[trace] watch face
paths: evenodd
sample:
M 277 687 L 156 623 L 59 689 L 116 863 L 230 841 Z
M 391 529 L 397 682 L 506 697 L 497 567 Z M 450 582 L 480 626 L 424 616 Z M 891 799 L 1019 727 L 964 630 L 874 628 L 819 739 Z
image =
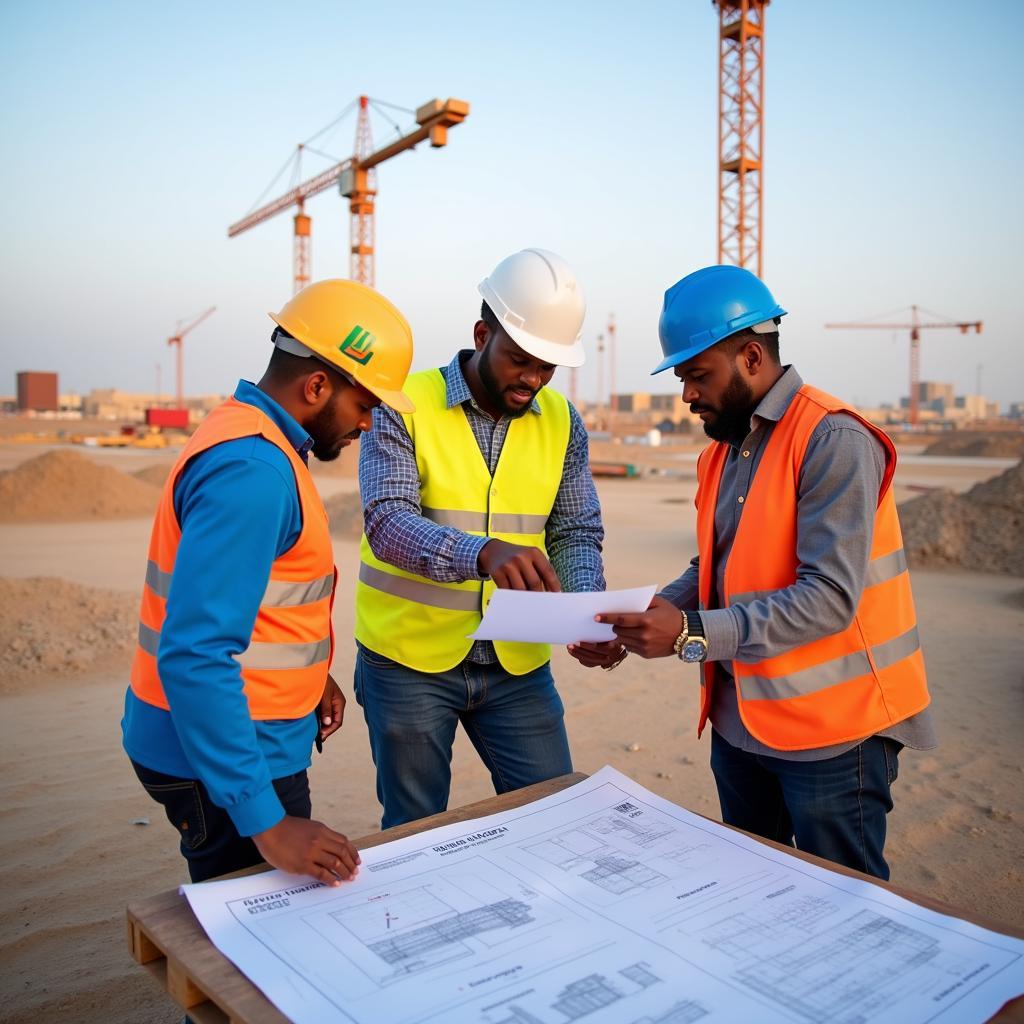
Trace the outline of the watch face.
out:
M 698 641 L 691 640 L 684 645 L 682 653 L 682 661 L 690 663 L 702 662 L 707 652 L 707 647 L 705 643 Z

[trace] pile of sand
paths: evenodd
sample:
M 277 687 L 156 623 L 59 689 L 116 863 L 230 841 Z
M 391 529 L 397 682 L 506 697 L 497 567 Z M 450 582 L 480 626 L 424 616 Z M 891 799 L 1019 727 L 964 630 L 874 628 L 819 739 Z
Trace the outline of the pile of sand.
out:
M 0 474 L 0 522 L 78 521 L 99 519 L 144 517 L 152 515 L 160 495 L 157 488 L 109 466 L 100 465 L 80 454 L 65 450 L 55 450 L 25 461 L 13 469 Z
M 24 579 L 0 579 L 0 692 L 9 692 L 47 676 L 55 679 L 64 678 L 118 662 L 126 669 L 131 658 L 138 629 L 138 596 L 125 592 L 88 587 L 55 578 L 37 577 Z
M 910 565 L 924 567 L 958 566 L 978 572 L 1024 575 L 1024 460 L 1000 475 L 978 484 L 961 496 L 943 489 L 903 503 L 899 509 L 905 547 Z
M 170 472 L 173 464 L 168 462 L 151 465 L 137 471 L 132 474 L 136 479 L 156 487 L 162 489 Z
M 1024 433 L 997 433 L 964 432 L 951 433 L 940 438 L 925 448 L 921 454 L 939 456 L 962 456 L 1004 458 L 1024 457 Z
M 359 539 L 363 531 L 363 507 L 359 491 L 355 492 L 339 494 L 324 502 L 330 521 L 330 528 L 332 535 L 345 539 Z

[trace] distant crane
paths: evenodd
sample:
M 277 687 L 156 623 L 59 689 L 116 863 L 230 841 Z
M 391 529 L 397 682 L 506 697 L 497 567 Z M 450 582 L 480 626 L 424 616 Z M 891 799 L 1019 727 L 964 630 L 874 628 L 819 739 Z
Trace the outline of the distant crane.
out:
M 937 314 L 916 305 L 911 305 L 911 323 L 873 322 L 860 322 L 826 323 L 824 327 L 832 329 L 875 329 L 910 330 L 910 369 L 909 420 L 911 425 L 917 425 L 919 417 L 919 357 L 920 331 L 924 329 L 944 329 L 957 328 L 962 335 L 973 329 L 976 334 L 981 334 L 983 326 L 983 321 L 950 321 Z M 919 308 L 929 316 L 937 318 L 931 322 L 922 322 L 919 318 Z
M 712 0 L 719 13 L 719 66 L 718 263 L 733 263 L 762 276 L 763 237 L 762 233 L 764 125 L 765 12 L 770 0 Z
M 609 397 L 609 424 L 608 428 L 613 438 L 618 409 L 617 382 L 616 327 L 614 313 L 609 313 L 607 331 L 609 342 L 609 374 L 610 378 Z
M 373 287 L 375 283 L 374 215 L 376 188 L 373 171 L 378 164 L 428 139 L 433 149 L 447 145 L 447 129 L 461 123 L 469 114 L 469 103 L 459 99 L 431 100 L 414 111 L 417 127 L 374 152 L 368 107 L 376 102 L 360 95 L 354 153 L 228 227 L 228 237 L 233 237 L 293 206 L 297 208 L 294 221 L 293 273 L 294 291 L 298 291 L 309 281 L 311 269 L 310 243 L 311 237 L 311 218 L 305 212 L 305 200 L 337 184 L 341 195 L 349 199 L 350 223 L 350 278 Z M 297 159 L 308 146 L 304 143 L 297 148 Z
M 167 339 L 168 346 L 176 346 L 176 409 L 185 409 L 183 390 L 183 338 L 216 311 L 216 307 L 211 307 L 190 321 L 186 327 L 180 326 L 186 321 L 179 321 L 176 333 Z

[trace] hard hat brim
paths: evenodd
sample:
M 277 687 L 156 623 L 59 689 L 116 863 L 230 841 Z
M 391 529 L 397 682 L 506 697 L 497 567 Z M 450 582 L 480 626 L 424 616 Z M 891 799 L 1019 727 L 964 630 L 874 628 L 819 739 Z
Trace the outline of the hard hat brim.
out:
M 404 392 L 396 390 L 389 390 L 371 387 L 359 380 L 360 385 L 380 399 L 382 403 L 400 413 L 414 413 L 417 409 L 412 401 Z
M 574 368 L 582 366 L 585 361 L 585 352 L 582 339 L 578 339 L 570 345 L 560 344 L 539 338 L 520 328 L 515 327 L 503 321 L 500 326 L 523 351 L 537 359 L 553 365 Z

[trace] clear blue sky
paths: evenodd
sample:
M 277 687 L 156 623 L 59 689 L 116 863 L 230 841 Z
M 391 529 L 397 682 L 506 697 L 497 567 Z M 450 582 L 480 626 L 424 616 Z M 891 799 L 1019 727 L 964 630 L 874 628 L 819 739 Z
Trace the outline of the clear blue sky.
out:
M 576 266 L 590 304 L 586 333 L 593 340 L 613 309 L 620 329 L 619 389 L 672 391 L 673 380 L 646 376 L 658 358 L 657 323 L 663 291 L 682 275 L 716 260 L 717 15 L 706 0 L 562 3 L 132 3 L 7 0 L 0 9 L 0 124 L 3 138 L 0 393 L 12 393 L 17 369 L 58 370 L 63 391 L 106 386 L 152 391 L 159 360 L 168 392 L 173 368 L 164 342 L 179 320 L 215 303 L 219 311 L 186 340 L 186 390 L 228 392 L 239 376 L 258 377 L 268 353 L 268 311 L 290 295 L 291 219 L 286 214 L 230 241 L 225 228 L 248 210 L 291 151 L 360 93 L 408 107 L 446 95 L 469 99 L 473 112 L 441 151 L 422 146 L 385 164 L 379 172 L 377 285 L 407 313 L 417 337 L 416 367 L 438 364 L 468 342 L 478 306 L 476 283 L 507 253 L 532 244 L 557 250 Z M 1018 275 L 1023 223 L 1020 191 L 1023 4 L 985 5 L 953 0 L 842 3 L 776 0 L 767 11 L 765 279 L 785 308 L 783 351 L 810 381 L 866 405 L 906 394 L 907 334 L 824 331 L 824 321 L 858 319 L 915 302 L 951 317 L 986 321 L 982 337 L 929 331 L 923 341 L 922 376 L 973 391 L 979 362 L 984 392 L 1004 403 L 1024 399 Z M 330 191 L 312 201 L 314 277 L 347 275 L 348 216 L 342 200 Z M 354 121 L 331 140 L 330 152 L 348 155 Z M 590 398 L 597 381 L 593 360 L 581 375 L 581 393 Z

